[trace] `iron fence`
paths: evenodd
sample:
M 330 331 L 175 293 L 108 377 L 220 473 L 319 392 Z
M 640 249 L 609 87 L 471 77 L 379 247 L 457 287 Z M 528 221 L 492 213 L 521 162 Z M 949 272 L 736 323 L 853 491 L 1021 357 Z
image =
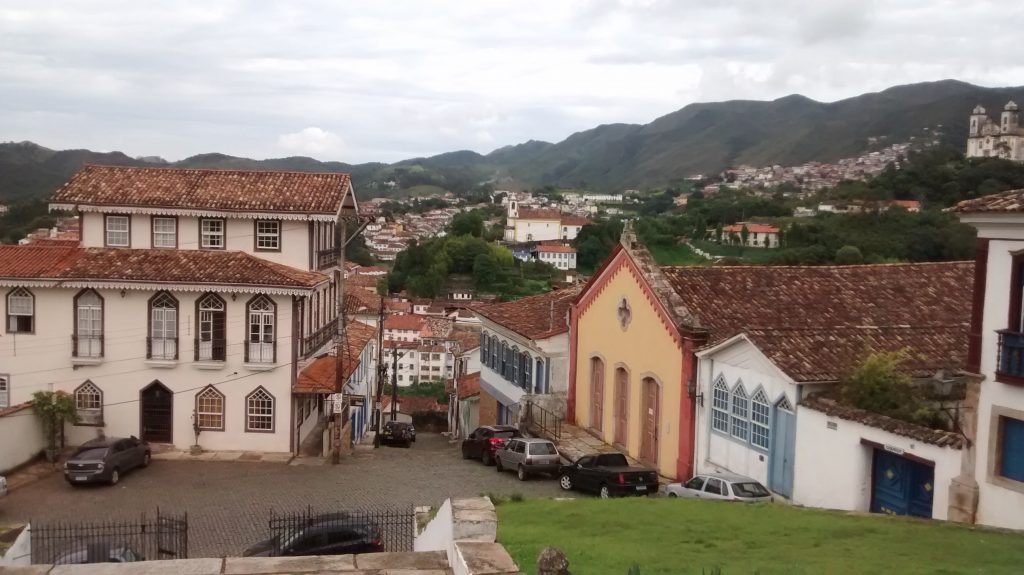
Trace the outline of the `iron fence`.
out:
M 121 562 L 152 560 L 181 559 L 188 557 L 188 514 L 165 514 L 158 508 L 154 517 L 148 517 L 144 513 L 136 520 L 73 523 L 65 522 L 47 524 L 32 522 L 30 529 L 31 556 L 33 564 L 67 564 Z
M 531 401 L 526 402 L 526 414 L 525 421 L 528 431 L 551 440 L 556 443 L 560 442 L 561 436 L 561 429 L 562 417 L 545 409 Z
M 302 511 L 283 513 L 271 512 L 269 527 L 271 533 L 268 550 L 272 556 L 368 553 L 373 552 L 397 552 L 412 551 L 415 537 L 415 514 L 413 506 L 409 507 L 342 510 L 335 509 L 319 510 L 310 507 Z

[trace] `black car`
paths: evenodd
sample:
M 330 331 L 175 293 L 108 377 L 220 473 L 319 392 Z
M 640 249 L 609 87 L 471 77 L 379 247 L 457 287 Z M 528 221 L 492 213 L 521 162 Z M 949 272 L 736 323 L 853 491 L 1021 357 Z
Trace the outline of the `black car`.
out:
M 73 549 L 61 555 L 53 563 L 57 565 L 105 563 L 124 563 L 144 561 L 144 557 L 130 547 L 126 545 L 103 541 L 91 541 L 75 545 Z
M 463 459 L 479 459 L 488 466 L 494 463 L 496 451 L 502 448 L 509 439 L 522 437 L 517 427 L 506 425 L 481 426 L 473 431 L 462 443 L 461 447 Z
M 389 421 L 384 424 L 384 428 L 382 432 L 381 443 L 384 445 L 395 445 L 409 448 L 412 442 L 415 442 L 415 430 L 412 424 L 404 422 Z
M 559 485 L 564 490 L 587 491 L 597 493 L 603 498 L 621 495 L 654 495 L 658 493 L 659 484 L 657 472 L 653 469 L 631 466 L 625 456 L 620 453 L 601 453 L 581 457 L 571 464 L 562 466 L 559 472 Z
M 352 554 L 382 552 L 384 548 L 379 527 L 366 519 L 354 517 L 346 513 L 320 514 L 297 524 L 293 530 L 286 529 L 282 532 L 245 550 L 242 556 L 253 557 L 328 555 Z
M 147 467 L 151 459 L 150 444 L 133 436 L 129 438 L 102 438 L 89 441 L 80 446 L 64 465 L 65 479 L 72 485 L 85 483 L 104 482 L 116 485 L 120 479 L 121 475 L 137 467 Z

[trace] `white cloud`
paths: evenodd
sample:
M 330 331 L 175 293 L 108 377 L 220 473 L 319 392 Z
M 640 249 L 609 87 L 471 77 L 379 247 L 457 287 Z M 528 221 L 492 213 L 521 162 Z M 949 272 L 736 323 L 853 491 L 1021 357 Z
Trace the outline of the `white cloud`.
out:
M 280 135 L 278 139 L 279 146 L 290 153 L 303 154 L 318 158 L 329 159 L 338 155 L 344 150 L 344 143 L 338 135 L 317 127 L 307 127 L 297 132 Z

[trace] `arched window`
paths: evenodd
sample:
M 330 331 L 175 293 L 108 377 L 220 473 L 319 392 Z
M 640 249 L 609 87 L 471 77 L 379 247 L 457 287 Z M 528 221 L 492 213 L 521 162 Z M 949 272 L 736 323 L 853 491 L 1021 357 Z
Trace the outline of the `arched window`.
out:
M 225 401 L 224 395 L 211 385 L 202 390 L 196 395 L 195 404 L 197 422 L 200 429 L 205 430 L 224 431 L 224 423 Z
M 713 387 L 712 408 L 712 426 L 714 430 L 724 433 L 728 433 L 729 427 L 729 412 L 730 396 L 727 384 L 721 376 L 715 382 Z
M 794 409 L 787 396 L 783 395 L 776 403 L 776 408 L 782 410 L 790 412 L 794 412 Z
M 246 397 L 246 432 L 274 432 L 274 424 L 275 398 L 262 387 L 259 387 Z
M 248 304 L 248 343 L 246 347 L 245 361 L 251 363 L 274 363 L 276 359 L 275 330 L 276 318 L 276 305 L 270 298 L 264 295 L 259 295 L 250 300 Z
M 75 299 L 76 317 L 73 354 L 75 357 L 98 358 L 103 356 L 103 300 L 98 293 L 90 288 L 79 293 Z
M 99 426 L 103 426 L 103 393 L 95 384 L 88 380 L 75 389 L 73 394 L 77 413 L 79 418 L 78 425 Z
M 521 365 L 521 359 L 518 348 L 517 346 L 513 346 L 510 350 L 509 361 L 509 372 L 508 380 L 514 384 L 519 385 L 519 377 Z
M 751 436 L 750 440 L 753 445 L 764 449 L 768 449 L 770 440 L 770 405 L 767 397 L 763 389 L 758 389 L 751 399 Z
M 7 300 L 7 333 L 34 333 L 34 297 L 32 293 L 25 288 L 19 287 L 8 293 Z
M 178 302 L 169 292 L 163 291 L 153 296 L 149 301 L 150 332 L 148 342 L 147 357 L 151 359 L 172 360 L 178 359 L 177 335 L 178 331 Z
M 224 361 L 226 354 L 226 305 L 223 299 L 215 294 L 210 293 L 199 298 L 196 303 L 197 311 L 196 315 L 197 327 L 196 332 L 195 357 L 196 361 Z
M 746 441 L 748 437 L 749 415 L 749 399 L 741 382 L 734 389 L 732 394 L 731 427 L 731 433 L 733 437 L 741 440 Z
M 494 371 L 497 371 L 499 364 L 498 355 L 499 349 L 497 337 L 492 335 L 491 337 L 490 352 L 491 354 L 489 367 Z
M 508 367 L 509 349 L 507 342 L 502 342 L 500 356 L 500 372 L 501 376 L 507 379 L 509 366 Z

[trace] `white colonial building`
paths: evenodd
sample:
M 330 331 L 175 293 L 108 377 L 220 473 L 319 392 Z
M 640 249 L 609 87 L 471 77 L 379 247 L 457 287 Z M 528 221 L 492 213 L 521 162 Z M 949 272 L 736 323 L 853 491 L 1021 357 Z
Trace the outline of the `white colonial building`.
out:
M 101 434 L 136 437 L 185 449 L 197 442 L 205 449 L 295 452 L 300 440 L 292 399 L 292 383 L 303 365 L 330 346 L 335 327 L 337 279 L 335 229 L 337 218 L 356 214 L 357 207 L 348 175 L 86 166 L 52 196 L 51 207 L 76 212 L 81 223 L 81 241 L 0 247 L 0 283 L 7 288 L 0 305 L 6 328 L 0 339 L 0 407 L 29 401 L 35 391 L 48 390 L 72 393 L 81 418 L 67 429 L 68 441 L 76 444 Z
M 588 219 L 561 213 L 558 209 L 534 209 L 521 207 L 518 200 L 513 199 L 508 202 L 507 209 L 505 234 L 504 238 L 506 242 L 517 243 L 556 240 L 574 240 L 582 227 L 588 223 Z
M 577 253 L 575 249 L 569 246 L 557 245 L 545 245 L 543 244 L 536 247 L 536 256 L 538 260 L 549 264 L 561 270 L 575 270 L 577 266 L 576 259 Z
M 993 121 L 987 114 L 986 109 L 979 105 L 974 108 L 970 118 L 966 157 L 998 157 L 1018 161 L 1024 161 L 1024 129 L 1020 125 L 1020 117 L 1018 107 L 1015 102 L 1011 101 L 1005 105 L 998 122 Z
M 973 437 L 970 428 L 965 430 L 972 439 L 973 446 L 959 481 L 963 488 L 963 497 L 976 505 L 975 522 L 982 524 L 1014 529 L 1024 529 L 1024 388 L 1024 231 L 1024 190 L 1016 190 L 965 201 L 952 208 L 962 221 L 978 229 L 974 286 L 974 298 L 967 369 L 980 377 Z

